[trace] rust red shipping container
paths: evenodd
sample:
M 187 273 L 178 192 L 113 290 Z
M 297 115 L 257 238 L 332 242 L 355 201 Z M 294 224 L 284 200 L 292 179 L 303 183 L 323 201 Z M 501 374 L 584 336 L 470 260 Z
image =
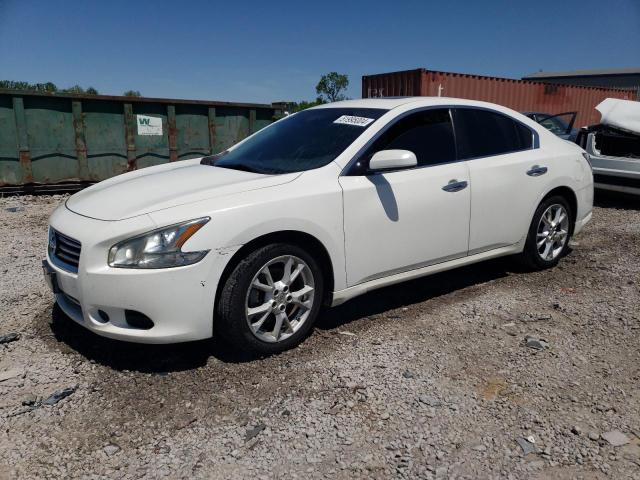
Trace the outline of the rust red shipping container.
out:
M 485 101 L 500 104 L 521 112 L 533 111 L 556 114 L 571 111 L 578 111 L 575 127 L 598 123 L 601 115 L 594 107 L 606 98 L 615 98 L 635 100 L 635 92 L 627 90 L 552 84 L 511 79 L 435 71 L 424 69 L 402 71 L 362 76 L 362 98 L 404 96 L 440 96 L 461 98 Z

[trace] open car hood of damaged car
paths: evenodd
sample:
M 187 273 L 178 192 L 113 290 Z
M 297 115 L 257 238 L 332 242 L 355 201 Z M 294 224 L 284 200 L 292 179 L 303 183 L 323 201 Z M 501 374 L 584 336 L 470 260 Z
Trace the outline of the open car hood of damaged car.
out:
M 640 134 L 640 102 L 635 101 L 607 98 L 595 107 L 602 114 L 601 124 L 606 125 L 637 134 Z

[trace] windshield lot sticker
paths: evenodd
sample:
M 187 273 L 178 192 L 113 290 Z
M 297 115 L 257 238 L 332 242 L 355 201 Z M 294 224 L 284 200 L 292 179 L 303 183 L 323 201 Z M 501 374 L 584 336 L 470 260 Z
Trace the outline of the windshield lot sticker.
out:
M 344 115 L 342 115 L 332 123 L 339 124 L 353 125 L 356 126 L 365 127 L 374 121 L 374 119 L 363 117 Z
M 146 135 L 144 136 L 153 135 L 163 135 L 162 122 L 162 118 L 154 117 L 143 115 L 137 115 L 137 131 L 138 135 Z

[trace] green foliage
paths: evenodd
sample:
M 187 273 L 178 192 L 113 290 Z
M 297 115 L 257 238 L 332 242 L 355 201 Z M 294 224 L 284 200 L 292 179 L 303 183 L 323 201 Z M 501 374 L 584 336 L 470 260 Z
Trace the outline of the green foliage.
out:
M 83 94 L 87 92 L 82 87 L 78 85 L 74 85 L 74 86 L 64 89 L 60 90 L 60 93 Z
M 142 96 L 140 92 L 141 91 L 133 90 L 128 90 L 123 93 L 123 96 L 136 97 L 140 97 Z
M 289 111 L 293 113 L 326 103 L 336 101 L 345 100 L 346 96 L 341 92 L 345 91 L 349 84 L 348 76 L 334 71 L 322 76 L 316 87 L 316 92 L 318 95 L 315 100 L 309 101 L 303 100 L 299 102 L 293 102 L 289 104 Z
M 333 102 L 347 99 L 346 97 L 342 92 L 346 90 L 349 84 L 349 80 L 347 75 L 334 72 L 330 72 L 329 74 L 323 75 L 316 87 L 316 92 L 323 101 L 328 102 Z
M 300 111 L 319 105 L 326 103 L 319 97 L 312 101 L 307 101 L 303 100 L 299 102 L 293 102 L 289 104 L 290 112 L 293 113 Z
M 4 89 L 19 90 L 23 90 L 37 92 L 48 92 L 46 93 L 56 92 L 58 89 L 56 85 L 50 82 L 44 83 L 31 84 L 27 82 L 19 81 L 4 80 L 0 80 L 0 88 Z
M 41 93 L 67 93 L 76 94 L 97 95 L 100 93 L 93 87 L 84 88 L 76 84 L 70 88 L 60 89 L 52 82 L 34 84 L 22 81 L 0 80 L 0 89 L 18 90 Z

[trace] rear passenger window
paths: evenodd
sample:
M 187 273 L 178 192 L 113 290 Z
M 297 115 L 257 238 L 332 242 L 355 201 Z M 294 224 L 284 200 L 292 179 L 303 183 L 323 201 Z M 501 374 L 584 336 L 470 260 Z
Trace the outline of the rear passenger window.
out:
M 456 108 L 454 112 L 454 121 L 459 159 L 465 159 L 495 155 L 531 149 L 533 145 L 533 135 L 530 129 L 505 115 L 487 110 Z
M 451 121 L 448 109 L 430 109 L 409 115 L 399 120 L 383 133 L 367 151 L 363 159 L 367 162 L 376 151 L 395 149 L 409 150 L 416 155 L 418 166 L 425 166 L 456 161 L 455 143 Z

